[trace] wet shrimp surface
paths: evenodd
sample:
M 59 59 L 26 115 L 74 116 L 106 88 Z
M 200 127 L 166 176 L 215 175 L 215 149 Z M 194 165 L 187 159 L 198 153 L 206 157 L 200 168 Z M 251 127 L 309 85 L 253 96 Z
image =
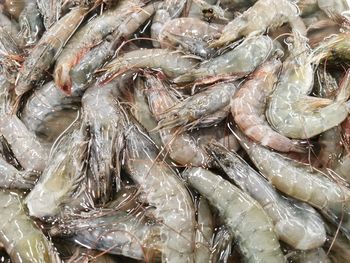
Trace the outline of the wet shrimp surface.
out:
M 350 2 L 346 0 L 187 0 L 0 0 L 0 263 L 85 263 L 89 262 L 110 263 L 158 262 L 181 263 L 342 263 L 349 262 L 350 248 Z

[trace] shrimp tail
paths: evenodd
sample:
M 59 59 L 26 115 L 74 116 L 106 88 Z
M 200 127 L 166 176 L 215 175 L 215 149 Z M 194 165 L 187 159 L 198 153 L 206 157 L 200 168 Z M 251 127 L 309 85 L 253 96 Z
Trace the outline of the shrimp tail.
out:
M 56 76 L 55 77 L 57 87 L 65 93 L 65 94 L 70 95 L 71 95 L 72 81 L 69 73 L 70 73 L 68 68 L 60 66 L 59 65 L 55 73 Z

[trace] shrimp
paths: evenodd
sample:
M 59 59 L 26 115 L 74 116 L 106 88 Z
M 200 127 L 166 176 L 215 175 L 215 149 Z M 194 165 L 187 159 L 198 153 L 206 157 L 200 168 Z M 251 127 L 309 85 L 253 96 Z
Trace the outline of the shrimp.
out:
M 259 36 L 246 39 L 244 42 L 232 50 L 217 57 L 211 59 L 200 64 L 199 68 L 192 69 L 188 68 L 184 74 L 178 77 L 173 80 L 174 83 L 181 83 L 194 81 L 196 82 L 211 83 L 223 79 L 228 79 L 233 80 L 244 77 L 250 73 L 270 56 L 273 46 L 272 40 L 266 36 Z
M 223 82 L 221 83 L 215 84 L 209 87 L 204 91 L 196 94 L 176 104 L 168 110 L 167 110 L 161 115 L 158 127 L 160 129 L 171 129 L 177 126 L 182 126 L 191 128 L 198 123 L 200 124 L 202 120 L 226 107 L 230 104 L 230 99 L 238 88 L 234 82 Z M 219 123 L 223 119 L 212 119 L 206 121 L 206 125 L 211 126 Z M 228 117 L 224 115 L 223 118 Z
M 36 3 L 34 2 L 29 2 L 21 13 L 19 17 L 19 20 L 20 30 L 19 34 L 22 39 L 24 39 L 26 47 L 27 46 L 33 46 L 38 42 L 42 35 L 44 31 L 44 24 L 43 24 L 41 16 Z
M 240 140 L 241 145 L 248 154 L 250 158 L 262 174 L 281 192 L 296 199 L 307 203 L 320 210 L 320 212 L 332 222 L 336 224 L 341 224 L 340 229 L 350 238 L 350 193 L 349 189 L 335 182 L 328 178 L 323 174 L 317 171 L 310 171 L 309 166 L 285 158 L 279 154 L 252 142 L 240 132 L 236 128 L 235 132 Z
M 14 19 L 18 19 L 28 0 L 4 0 L 6 1 L 2 1 L 4 5 L 5 9 L 10 15 L 10 16 L 16 18 Z
M 67 96 L 57 88 L 53 81 L 52 81 L 45 84 L 41 87 L 35 90 L 30 96 L 24 105 L 20 115 L 23 122 L 28 128 L 28 129 L 36 134 L 39 138 L 43 139 L 47 142 L 52 143 L 67 127 L 76 118 L 78 107 L 80 104 L 81 98 L 76 96 Z
M 89 142 L 88 148 L 89 154 L 88 165 L 92 175 L 88 179 L 88 184 L 91 189 L 93 198 L 98 203 L 106 204 L 111 199 L 113 192 L 113 185 L 116 185 L 116 191 L 120 190 L 120 153 L 124 146 L 124 133 L 123 126 L 124 120 L 117 100 L 113 94 L 118 87 L 112 82 L 104 86 L 93 86 L 86 91 L 82 99 L 82 129 L 86 131 Z
M 350 85 L 348 81 L 346 85 L 344 85 L 343 90 L 334 101 L 329 99 L 307 96 L 311 92 L 313 81 L 313 69 L 310 62 L 308 49 L 305 42 L 305 39 L 296 32 L 294 32 L 294 39 L 293 50 L 290 50 L 290 55 L 286 60 L 278 83 L 270 98 L 267 108 L 266 113 L 267 120 L 274 129 L 283 135 L 291 138 L 300 139 L 307 139 L 319 134 L 341 123 L 348 115 L 350 103 L 345 101 L 349 98 Z
M 160 44 L 162 48 L 167 47 L 165 48 L 181 47 L 183 50 L 199 56 L 206 59 L 214 55 L 215 51 L 214 49 L 208 47 L 208 40 L 213 39 L 221 30 L 222 26 L 217 24 L 210 24 L 200 20 L 197 18 L 183 17 L 181 18 L 173 19 L 164 24 L 160 32 L 159 36 Z
M 126 134 L 126 143 L 124 168 L 136 184 L 140 186 L 141 195 L 144 196 L 147 203 L 154 208 L 153 215 L 157 222 L 161 222 L 160 232 L 161 242 L 163 244 L 162 253 L 162 262 L 193 262 L 195 237 L 195 218 L 193 202 L 186 187 L 176 174 L 166 163 L 157 161 L 159 153 L 156 147 L 153 143 L 138 126 L 129 123 Z
M 182 175 L 190 185 L 202 195 L 207 198 L 211 205 L 217 208 L 221 217 L 222 217 L 236 239 L 240 250 L 243 256 L 247 262 L 285 262 L 285 260 L 273 228 L 271 220 L 260 205 L 252 198 L 227 181 L 207 170 L 199 168 L 191 168 L 185 171 Z
M 113 42 L 130 36 L 154 13 L 157 3 L 152 3 L 144 7 L 141 6 L 139 0 L 134 0 L 131 5 L 129 0 L 122 0 L 114 9 L 108 10 L 101 15 L 92 20 L 81 28 L 69 41 L 58 58 L 56 64 L 54 71 L 54 77 L 56 85 L 69 95 L 71 93 L 72 81 L 70 74 L 72 68 L 79 63 L 79 62 L 89 50 L 105 39 L 108 35 L 112 34 Z
M 197 202 L 196 212 L 197 218 L 197 223 L 195 240 L 196 244 L 194 258 L 194 262 L 197 263 L 211 262 L 210 259 L 211 253 L 210 249 L 210 245 L 213 234 L 213 227 L 214 229 L 213 223 L 214 225 L 212 214 L 208 203 L 206 199 L 201 196 Z
M 25 199 L 25 202 L 28 208 L 30 216 L 38 217 L 58 216 L 66 204 L 71 205 L 72 201 L 71 198 L 77 198 L 86 186 L 85 186 L 84 182 L 86 175 L 86 162 L 88 155 L 88 141 L 84 140 L 84 136 L 80 130 L 76 128 L 77 124 L 75 123 L 69 132 L 65 134 L 56 146 L 52 150 L 48 163 L 39 180 L 39 181 Z
M 314 209 L 308 205 L 294 200 L 285 198 L 278 193 L 271 184 L 267 181 L 244 161 L 237 153 L 228 150 L 220 144 L 214 143 L 208 147 L 215 159 L 228 176 L 238 187 L 258 201 L 272 220 L 274 224 L 277 236 L 283 241 L 295 248 L 303 250 L 313 249 L 322 246 L 326 239 L 326 231 L 322 219 Z
M 176 127 L 172 129 L 164 129 L 159 131 L 162 142 L 168 152 L 171 159 L 182 165 L 189 166 L 210 166 L 211 159 L 204 150 L 200 148 L 194 140 L 185 132 L 179 133 Z M 146 80 L 147 91 L 146 92 L 150 109 L 157 121 L 159 121 L 162 114 L 171 107 L 173 107 L 177 101 L 173 94 L 169 92 L 165 84 L 154 76 L 149 75 Z
M 151 31 L 151 38 L 157 40 L 159 39 L 159 35 L 162 28 L 165 23 L 171 19 L 179 17 L 186 4 L 186 0 L 164 0 L 163 5 L 158 7 L 152 20 Z M 161 44 L 157 41 L 152 41 L 152 43 L 155 48 L 159 48 Z
M 302 21 L 298 16 L 298 9 L 296 5 L 287 0 L 282 0 L 278 1 L 272 0 L 259 0 L 254 5 L 254 6 L 246 11 L 240 16 L 236 18 L 226 25 L 219 39 L 214 41 L 210 45 L 210 47 L 218 47 L 226 45 L 242 37 L 248 37 L 261 34 L 269 28 L 276 28 L 286 22 L 290 23 L 291 27 L 299 31 L 305 36 L 306 30 Z
M 53 246 L 41 231 L 39 227 L 25 214 L 25 207 L 23 204 L 23 194 L 17 192 L 4 190 L 0 190 L 1 209 L 2 213 L 0 220 L 0 242 L 4 244 L 6 251 L 10 256 L 12 262 L 17 263 L 27 262 L 44 263 L 60 263 L 61 261 Z
M 37 4 L 41 14 L 42 14 L 46 30 L 47 30 L 51 27 L 59 20 L 61 16 L 62 0 L 36 0 Z
M 38 174 L 35 173 L 30 171 L 20 171 L 18 170 L 10 164 L 0 155 L 0 187 L 2 188 L 6 188 L 10 189 L 14 188 L 21 189 L 29 189 L 33 187 L 35 183 L 38 178 Z
M 193 0 L 194 4 L 198 5 L 198 6 L 202 13 L 203 19 L 209 21 L 225 21 L 229 21 L 233 18 L 233 14 L 223 9 L 219 6 L 217 5 L 213 5 L 204 0 Z
M 105 72 L 100 81 L 107 82 L 116 77 L 120 75 L 126 71 L 133 70 L 137 70 L 140 68 L 151 68 L 160 69 L 169 77 L 175 77 L 185 73 L 196 66 L 196 60 L 186 57 L 180 52 L 176 51 L 172 51 L 164 49 L 142 49 L 125 53 L 113 60 L 109 63 L 102 69 L 99 71 Z
M 44 34 L 27 58 L 24 62 L 20 71 L 17 77 L 15 91 L 18 96 L 22 95 L 26 92 L 33 88 L 33 84 L 39 81 L 54 62 L 63 47 L 82 21 L 89 10 L 84 6 L 80 6 L 71 10 L 70 12 L 63 17 L 53 26 L 47 31 Z
M 235 122 L 245 134 L 250 138 L 264 146 L 269 147 L 278 151 L 285 152 L 294 151 L 301 152 L 306 151 L 300 142 L 291 140 L 273 130 L 268 123 L 265 116 L 265 110 L 268 97 L 272 92 L 278 77 L 278 72 L 281 68 L 282 64 L 279 59 L 273 58 L 260 66 L 243 85 L 232 98 L 231 103 L 231 111 L 234 118 Z

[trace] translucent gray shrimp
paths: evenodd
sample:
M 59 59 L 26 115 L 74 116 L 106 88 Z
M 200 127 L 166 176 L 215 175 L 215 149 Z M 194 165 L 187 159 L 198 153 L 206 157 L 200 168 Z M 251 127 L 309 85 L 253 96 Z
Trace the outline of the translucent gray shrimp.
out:
M 214 41 L 209 45 L 212 47 L 217 47 L 226 45 L 242 37 L 249 37 L 254 35 L 258 35 L 265 32 L 269 28 L 276 28 L 288 21 L 292 27 L 304 34 L 306 30 L 302 21 L 298 16 L 298 9 L 296 5 L 287 0 L 282 0 L 278 1 L 272 0 L 260 0 L 255 3 L 253 7 L 249 9 L 226 25 L 219 39 Z
M 31 262 L 40 263 L 60 263 L 61 261 L 52 244 L 45 236 L 37 225 L 27 216 L 25 211 L 26 209 L 23 203 L 23 194 L 5 190 L 0 190 L 1 210 L 2 215 L 0 219 L 0 242 L 4 244 L 6 251 L 10 256 L 13 263 Z
M 309 166 L 300 163 L 286 158 L 275 152 L 254 143 L 236 129 L 235 132 L 238 136 L 242 147 L 246 150 L 250 158 L 259 170 L 279 191 L 292 197 L 307 203 L 319 209 L 322 214 L 335 224 L 341 223 L 340 229 L 348 236 L 350 236 L 350 193 L 349 189 L 336 182 L 335 182 L 316 170 L 310 171 Z
M 33 84 L 37 83 L 42 78 L 52 65 L 65 44 L 75 31 L 85 16 L 88 12 L 88 8 L 84 6 L 80 6 L 73 9 L 53 25 L 50 29 L 46 31 L 24 62 L 20 71 L 17 77 L 15 91 L 18 96 L 22 95 L 26 92 L 33 88 Z
M 228 150 L 219 144 L 215 143 L 208 146 L 209 149 L 220 166 L 234 183 L 260 203 L 273 222 L 275 227 L 275 231 L 279 238 L 288 244 L 297 249 L 305 250 L 312 249 L 322 246 L 326 239 L 326 232 L 323 221 L 316 211 L 308 205 L 282 196 L 274 189 L 274 187 L 252 168 L 236 153 Z
M 171 19 L 179 17 L 181 15 L 182 11 L 186 4 L 186 0 L 164 0 L 163 5 L 159 7 L 154 16 L 152 20 L 151 31 L 151 38 L 158 41 L 160 32 L 164 24 Z M 152 43 L 155 48 L 159 48 L 161 44 L 157 41 L 153 41 Z
M 140 192 L 148 204 L 154 208 L 152 213 L 157 222 L 161 222 L 160 233 L 162 248 L 162 262 L 193 262 L 194 255 L 195 233 L 195 215 L 193 202 L 189 193 L 184 184 L 178 177 L 176 173 L 164 162 L 158 162 L 157 159 L 163 157 L 159 156 L 158 149 L 139 127 L 129 123 L 126 134 L 126 143 L 124 168 L 136 184 L 140 185 Z
M 42 14 L 46 30 L 47 30 L 60 19 L 61 15 L 62 4 L 62 0 L 36 0 L 38 6 L 41 14 Z
M 185 56 L 179 51 L 174 51 L 163 49 L 142 49 L 140 50 L 132 51 L 124 54 L 116 58 L 106 65 L 101 71 L 106 73 L 101 77 L 102 82 L 107 82 L 116 77 L 127 71 L 133 70 L 137 70 L 141 68 L 149 68 L 160 69 L 169 77 L 174 77 L 178 76 L 187 72 L 196 66 L 197 62 L 193 58 L 189 58 Z
M 348 81 L 334 101 L 329 99 L 308 96 L 312 88 L 314 72 L 309 55 L 309 50 L 306 44 L 306 40 L 295 31 L 294 36 L 293 49 L 290 49 L 290 55 L 286 60 L 277 85 L 270 98 L 266 112 L 266 116 L 271 126 L 281 134 L 291 138 L 300 139 L 310 138 L 323 132 L 341 123 L 348 115 L 350 106 L 350 102 L 345 102 L 349 98 L 350 82 Z
M 214 55 L 215 49 L 209 47 L 208 41 L 213 38 L 221 32 L 222 26 L 217 24 L 208 23 L 200 20 L 197 18 L 183 17 L 181 18 L 173 19 L 164 24 L 160 32 L 159 36 L 160 44 L 162 48 L 166 47 L 171 49 L 180 47 L 183 50 L 206 59 Z
M 271 55 L 273 48 L 272 40 L 266 36 L 259 36 L 246 39 L 244 42 L 232 50 L 217 57 L 211 59 L 200 64 L 199 68 L 192 69 L 188 68 L 186 72 L 173 80 L 176 83 L 181 83 L 194 81 L 199 83 L 204 82 L 204 83 L 211 82 L 226 78 L 232 80 L 244 77 L 253 71 L 258 66 L 266 60 Z
M 189 127 L 190 128 L 202 122 L 202 119 L 208 119 L 205 121 L 207 126 L 212 126 L 222 121 L 223 119 L 207 118 L 211 115 L 223 109 L 229 105 L 231 98 L 238 88 L 234 82 L 221 82 L 213 85 L 201 92 L 195 94 L 176 104 L 164 112 L 160 117 L 161 118 L 158 124 L 158 128 L 161 129 L 165 128 L 170 129 L 179 126 Z M 225 114 L 222 118 L 226 118 Z
M 154 13 L 157 3 L 152 3 L 143 7 L 140 1 L 136 0 L 131 2 L 128 0 L 124 0 L 119 2 L 115 8 L 108 10 L 101 15 L 92 20 L 83 26 L 69 41 L 58 58 L 56 64 L 54 71 L 54 78 L 57 86 L 66 93 L 70 94 L 73 83 L 70 74 L 71 69 L 76 65 L 77 65 L 87 52 L 102 41 L 109 35 L 113 40 L 114 44 L 122 39 L 130 36 Z M 89 72 L 91 75 L 93 72 Z
M 197 225 L 196 230 L 195 243 L 194 262 L 199 263 L 210 262 L 211 250 L 210 251 L 211 244 L 214 228 L 214 219 L 211 212 L 209 205 L 206 199 L 202 197 L 200 197 L 196 204 Z
M 71 198 L 77 198 L 84 187 L 84 182 L 86 175 L 86 162 L 88 155 L 88 141 L 84 139 L 82 132 L 73 125 L 73 131 L 70 131 L 64 135 L 57 145 L 54 146 L 47 165 L 38 182 L 28 195 L 25 200 L 30 215 L 36 217 L 58 216 L 62 210 L 64 206 L 72 202 Z
M 103 215 L 90 211 L 92 212 L 86 213 L 79 217 L 73 219 L 67 219 L 59 227 L 51 231 L 52 234 L 57 235 L 69 236 L 69 239 L 82 246 L 92 249 L 106 251 L 107 253 L 121 255 L 148 262 L 154 262 L 160 258 L 162 250 L 160 225 L 151 223 L 147 224 L 147 219 L 122 212 L 116 212 Z
M 42 35 L 45 29 L 44 26 L 39 10 L 37 6 L 36 2 L 28 2 L 19 17 L 19 22 L 20 28 L 19 37 L 23 39 L 24 39 L 26 47 L 27 46 L 33 46 L 38 42 Z
M 124 146 L 124 119 L 119 106 L 119 102 L 114 95 L 117 91 L 118 87 L 112 82 L 103 86 L 94 85 L 86 91 L 82 99 L 82 129 L 86 130 L 89 153 L 88 164 L 91 174 L 88 178 L 88 184 L 91 189 L 90 193 L 95 201 L 98 203 L 104 204 L 111 200 L 113 192 L 113 185 L 116 185 L 116 191 L 120 190 L 120 153 Z
M 34 172 L 30 171 L 20 171 L 10 164 L 0 155 L 0 187 L 2 188 L 13 189 L 28 189 L 33 188 L 34 185 L 38 178 L 38 174 Z
M 43 139 L 47 142 L 52 143 L 69 125 L 76 118 L 78 106 L 80 105 L 80 97 L 74 96 L 68 96 L 61 92 L 56 86 L 53 81 L 51 81 L 36 89 L 29 97 L 24 105 L 20 115 L 21 119 L 30 131 L 34 132 L 38 137 Z
M 210 166 L 210 159 L 206 152 L 198 146 L 198 144 L 185 132 L 179 132 L 177 128 L 171 129 L 163 129 L 159 131 L 160 136 L 164 146 L 171 159 L 184 166 L 203 166 L 205 167 Z M 147 77 L 146 82 L 147 89 L 146 93 L 150 109 L 157 121 L 159 121 L 162 114 L 170 108 L 174 106 L 178 101 L 168 89 L 170 89 L 164 83 L 155 77 L 151 75 Z
M 224 220 L 234 236 L 238 244 L 240 250 L 246 262 L 285 262 L 285 260 L 276 236 L 272 222 L 263 209 L 255 200 L 245 193 L 219 176 L 209 171 L 202 168 L 190 168 L 182 174 L 188 183 L 202 195 L 207 198 L 211 205 L 217 208 L 220 215 Z

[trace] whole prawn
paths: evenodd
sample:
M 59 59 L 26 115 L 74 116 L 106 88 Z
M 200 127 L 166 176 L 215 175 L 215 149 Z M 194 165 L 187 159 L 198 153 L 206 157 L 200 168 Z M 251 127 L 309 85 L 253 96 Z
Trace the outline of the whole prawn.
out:
M 207 170 L 199 168 L 191 168 L 185 171 L 182 175 L 190 185 L 198 191 L 202 195 L 207 198 L 210 203 L 218 209 L 220 215 L 224 220 L 230 229 L 237 241 L 240 250 L 246 262 L 285 262 L 285 260 L 273 228 L 273 224 L 261 206 L 255 200 L 245 193 L 219 176 Z

